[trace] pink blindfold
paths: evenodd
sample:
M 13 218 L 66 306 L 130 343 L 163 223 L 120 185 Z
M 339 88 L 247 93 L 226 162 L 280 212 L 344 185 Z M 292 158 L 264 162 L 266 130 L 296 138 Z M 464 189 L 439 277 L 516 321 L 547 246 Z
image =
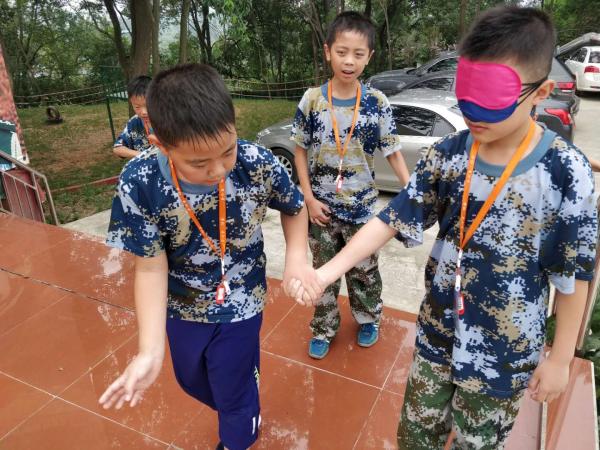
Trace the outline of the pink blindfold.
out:
M 458 100 L 467 101 L 487 109 L 494 110 L 504 109 L 515 105 L 521 95 L 522 84 L 518 73 L 510 67 L 502 64 L 481 62 L 474 62 L 461 56 L 458 61 L 456 80 L 456 95 Z

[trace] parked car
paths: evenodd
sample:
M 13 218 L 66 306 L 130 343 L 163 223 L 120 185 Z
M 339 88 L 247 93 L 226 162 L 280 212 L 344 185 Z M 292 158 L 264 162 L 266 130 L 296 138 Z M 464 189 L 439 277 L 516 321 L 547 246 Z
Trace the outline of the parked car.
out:
M 404 69 L 382 72 L 371 77 L 367 81 L 367 83 L 383 92 L 389 96 L 393 95 L 399 92 L 404 85 L 415 81 L 426 75 L 442 71 L 455 71 L 457 66 L 458 57 L 456 52 L 447 52 L 438 57 L 431 60 L 414 69 Z
M 400 92 L 409 85 L 413 85 L 420 80 L 427 81 L 441 72 L 446 73 L 456 71 L 458 60 L 458 56 L 457 52 L 449 52 L 424 64 L 416 69 L 406 71 L 398 70 L 385 72 L 375 75 L 368 79 L 367 83 L 380 90 L 388 96 L 394 95 Z M 557 83 L 551 96 L 555 99 L 563 101 L 568 103 L 571 115 L 576 115 L 579 109 L 579 99 L 575 94 L 575 78 L 566 66 L 556 58 L 553 58 L 552 66 L 549 77 Z M 426 85 L 417 87 L 432 88 Z
M 600 92 L 600 46 L 581 47 L 565 63 L 570 70 L 575 75 L 577 91 L 596 92 Z
M 443 136 L 467 128 L 460 112 L 453 108 L 457 103 L 453 94 L 431 90 L 411 90 L 390 98 L 393 114 L 403 148 L 402 153 L 409 170 L 412 171 L 417 162 L 429 147 Z M 286 120 L 264 129 L 257 134 L 257 143 L 271 149 L 282 163 L 294 181 L 298 182 L 294 161 L 295 143 L 290 140 L 291 120 Z M 387 161 L 379 151 L 375 156 L 375 163 L 376 183 L 379 189 L 391 192 L 398 192 L 401 188 L 398 179 Z
M 575 126 L 573 110 L 576 106 L 555 96 L 545 100 L 535 109 L 538 116 L 538 121 L 544 123 L 551 130 L 571 141 L 573 141 Z M 454 92 L 456 77 L 456 71 L 443 71 L 424 76 L 419 79 L 405 85 L 401 90 L 402 93 L 408 90 L 425 88 L 443 91 L 450 93 Z M 577 97 L 577 103 L 579 103 L 579 98 Z

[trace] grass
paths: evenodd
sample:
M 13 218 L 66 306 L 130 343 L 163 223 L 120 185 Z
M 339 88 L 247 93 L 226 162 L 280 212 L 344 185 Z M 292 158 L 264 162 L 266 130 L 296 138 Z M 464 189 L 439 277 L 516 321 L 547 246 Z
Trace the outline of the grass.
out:
M 47 176 L 51 190 L 86 183 L 119 174 L 126 161 L 116 157 L 112 153 L 113 141 L 105 104 L 83 106 L 75 105 L 60 106 L 59 110 L 64 120 L 61 124 L 50 125 L 46 123 L 45 107 L 18 110 L 30 161 L 31 166 Z M 238 134 L 240 138 L 254 140 L 257 132 L 266 127 L 293 115 L 297 102 L 280 100 L 266 100 L 234 99 Z M 60 223 L 65 223 L 85 217 L 110 208 L 113 186 L 85 187 L 77 192 L 60 192 L 53 195 Z M 122 102 L 112 102 L 111 106 L 116 134 L 121 131 L 129 117 L 128 104 Z

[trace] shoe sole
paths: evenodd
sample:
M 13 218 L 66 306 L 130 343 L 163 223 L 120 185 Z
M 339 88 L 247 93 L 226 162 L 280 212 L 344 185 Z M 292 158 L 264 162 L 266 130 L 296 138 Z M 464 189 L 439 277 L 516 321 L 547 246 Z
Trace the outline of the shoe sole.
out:
M 369 348 L 376 344 L 377 343 L 379 338 L 379 334 L 378 334 L 376 339 L 371 343 L 365 344 L 358 341 L 357 340 L 357 345 L 358 345 L 364 348 Z

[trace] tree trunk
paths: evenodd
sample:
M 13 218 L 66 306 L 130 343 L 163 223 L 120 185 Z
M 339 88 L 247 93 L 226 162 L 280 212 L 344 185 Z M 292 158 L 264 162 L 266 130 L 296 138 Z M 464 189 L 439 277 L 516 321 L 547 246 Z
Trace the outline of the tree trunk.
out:
M 116 9 L 116 6 L 114 0 L 103 0 L 113 27 L 113 39 L 117 52 L 118 59 L 126 81 L 127 83 L 131 78 L 130 58 L 125 48 L 122 36 L 122 31 Z M 132 19 L 133 17 L 133 10 L 132 12 Z
M 182 8 L 180 24 L 179 56 L 179 63 L 182 64 L 186 63 L 188 58 L 187 54 L 188 38 L 188 21 L 190 9 L 191 0 L 183 0 L 182 4 Z
M 364 15 L 369 18 L 371 18 L 372 12 L 372 0 L 366 0 L 365 2 Z
M 466 30 L 465 31 L 466 25 L 466 16 L 467 6 L 468 0 L 461 0 L 460 2 L 459 19 L 459 36 L 461 39 L 464 35 Z
M 152 7 L 150 0 L 131 0 L 130 4 L 132 20 L 132 49 L 131 68 L 130 73 L 132 77 L 140 75 L 147 75 L 148 71 L 152 47 L 152 41 L 147 37 L 152 35 L 153 24 Z
M 152 53 L 153 75 L 156 75 L 160 70 L 160 54 L 159 43 L 160 15 L 160 0 L 153 0 L 153 14 L 154 22 L 152 38 Z
M 204 38 L 206 46 L 207 63 L 212 65 L 212 45 L 210 33 L 209 12 L 209 6 L 207 2 L 204 2 L 202 6 L 203 22 Z
M 319 82 L 320 74 L 318 61 L 319 59 L 319 47 L 317 38 L 314 30 L 311 30 L 312 51 L 313 57 L 313 68 L 314 84 L 318 86 Z

